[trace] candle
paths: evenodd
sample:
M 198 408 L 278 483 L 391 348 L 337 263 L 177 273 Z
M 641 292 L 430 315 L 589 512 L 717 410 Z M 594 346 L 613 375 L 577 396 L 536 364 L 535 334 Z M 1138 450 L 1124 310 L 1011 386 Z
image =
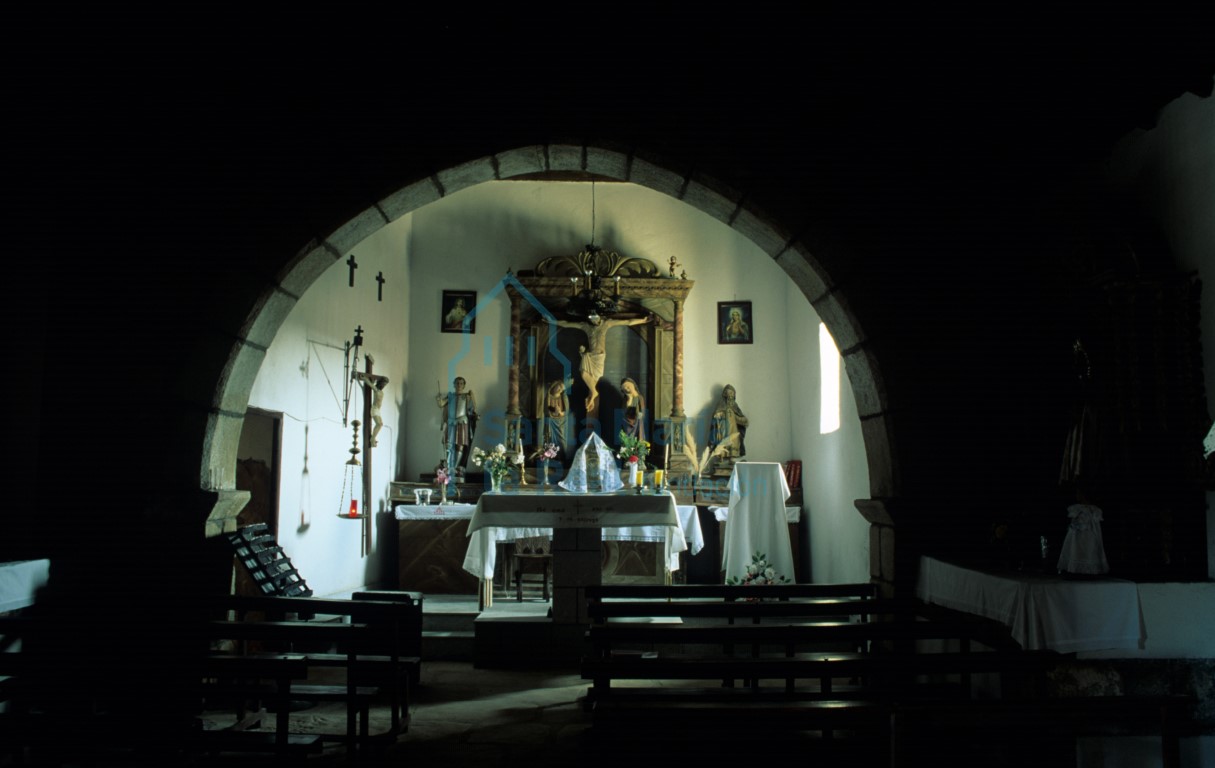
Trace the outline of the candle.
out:
M 671 443 L 667 442 L 664 449 L 664 460 L 663 465 L 664 469 L 669 467 L 669 462 L 670 444 Z
M 352 498 L 351 501 L 349 511 L 349 517 L 358 517 L 358 504 L 357 499 Z
M 664 473 L 664 469 L 654 469 L 654 482 L 655 488 L 660 489 L 663 487 Z

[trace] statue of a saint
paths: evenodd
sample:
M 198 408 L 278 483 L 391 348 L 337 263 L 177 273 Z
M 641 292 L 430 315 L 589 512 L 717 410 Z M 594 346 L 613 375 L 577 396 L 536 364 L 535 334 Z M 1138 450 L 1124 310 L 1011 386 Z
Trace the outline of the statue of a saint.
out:
M 721 399 L 712 416 L 709 438 L 709 446 L 715 453 L 718 446 L 729 439 L 733 435 L 737 435 L 737 443 L 726 448 L 722 454 L 725 463 L 732 463 L 733 459 L 745 456 L 745 434 L 749 422 L 737 404 L 735 387 L 728 384 L 722 390 Z
M 554 381 L 548 386 L 545 401 L 545 409 L 543 425 L 543 442 L 555 444 L 559 450 L 558 457 L 564 457 L 567 444 L 567 415 L 569 407 L 569 402 L 564 381 Z
M 646 405 L 644 397 L 638 391 L 636 381 L 630 377 L 625 377 L 621 382 L 621 392 L 623 396 L 623 414 L 622 429 L 629 436 L 642 440 L 646 439 L 645 429 Z
M 458 475 L 463 475 L 466 468 L 477 420 L 475 397 L 471 390 L 466 390 L 466 380 L 462 377 L 456 377 L 453 381 L 453 390 L 445 394 L 439 394 L 436 398 L 438 405 L 443 411 L 443 421 L 441 427 L 448 466 L 454 469 Z
M 580 347 L 581 357 L 579 372 L 589 391 L 586 402 L 587 419 L 598 418 L 599 395 L 597 386 L 604 373 L 606 357 L 606 337 L 610 328 L 620 326 L 635 326 L 645 324 L 651 321 L 651 317 L 622 320 L 605 320 L 597 316 L 587 322 L 577 322 L 558 320 L 557 325 L 564 328 L 574 328 L 580 330 L 587 336 L 588 344 Z

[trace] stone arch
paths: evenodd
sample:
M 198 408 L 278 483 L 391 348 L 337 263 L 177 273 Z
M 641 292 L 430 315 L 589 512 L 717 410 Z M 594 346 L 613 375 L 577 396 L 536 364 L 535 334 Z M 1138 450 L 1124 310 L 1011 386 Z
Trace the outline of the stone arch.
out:
M 871 497 L 878 499 L 895 496 L 898 491 L 887 395 L 874 350 L 846 299 L 803 240 L 790 236 L 787 229 L 745 201 L 743 195 L 714 179 L 698 174 L 687 174 L 642 155 L 596 145 L 548 144 L 519 147 L 465 162 L 410 183 L 366 209 L 323 238 L 312 241 L 281 267 L 249 312 L 230 351 L 217 385 L 204 436 L 200 474 L 202 490 L 219 495 L 208 521 L 208 535 L 226 530 L 243 504 L 241 492 L 234 491 L 233 469 L 245 410 L 257 372 L 276 333 L 296 302 L 316 279 L 371 234 L 404 215 L 455 192 L 485 182 L 548 172 L 581 172 L 638 184 L 678 199 L 743 234 L 778 263 L 806 297 L 831 332 L 844 359 L 860 417 L 868 462 Z

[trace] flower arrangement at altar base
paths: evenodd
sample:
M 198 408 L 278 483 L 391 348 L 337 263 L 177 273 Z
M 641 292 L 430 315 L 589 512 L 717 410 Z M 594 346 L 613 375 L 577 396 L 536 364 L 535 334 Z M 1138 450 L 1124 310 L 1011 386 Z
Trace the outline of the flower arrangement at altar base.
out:
M 729 577 L 726 581 L 726 585 L 737 586 L 785 584 L 791 582 L 785 575 L 776 573 L 768 561 L 766 554 L 756 551 L 753 556 L 752 562 L 747 566 L 745 575 L 741 579 L 736 576 Z
M 504 444 L 498 443 L 493 450 L 487 452 L 480 448 L 474 448 L 471 457 L 475 465 L 482 467 L 490 475 L 493 488 L 497 489 L 508 473 L 510 464 L 514 463 L 516 459 L 515 455 L 508 453 Z

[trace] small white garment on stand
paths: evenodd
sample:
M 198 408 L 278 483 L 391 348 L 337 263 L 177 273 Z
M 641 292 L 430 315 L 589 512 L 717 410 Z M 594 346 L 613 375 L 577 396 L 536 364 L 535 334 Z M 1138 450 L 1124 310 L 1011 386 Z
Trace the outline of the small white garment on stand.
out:
M 566 490 L 577 493 L 589 493 L 592 486 L 588 479 L 587 456 L 588 446 L 594 446 L 598 457 L 598 492 L 613 492 L 624 486 L 621 474 L 610 448 L 597 433 L 592 432 L 590 436 L 577 451 L 567 476 L 557 484 Z
M 785 503 L 791 494 L 781 464 L 777 462 L 744 462 L 735 464 L 729 483 L 730 494 L 729 511 L 726 522 L 722 565 L 727 579 L 734 577 L 743 578 L 756 552 L 765 554 L 771 567 L 792 582 L 796 580 Z
M 1062 546 L 1058 566 L 1058 571 L 1079 574 L 1104 574 L 1110 571 L 1104 550 L 1101 528 L 1103 513 L 1099 507 L 1087 504 L 1075 504 L 1068 507 L 1069 527 Z

